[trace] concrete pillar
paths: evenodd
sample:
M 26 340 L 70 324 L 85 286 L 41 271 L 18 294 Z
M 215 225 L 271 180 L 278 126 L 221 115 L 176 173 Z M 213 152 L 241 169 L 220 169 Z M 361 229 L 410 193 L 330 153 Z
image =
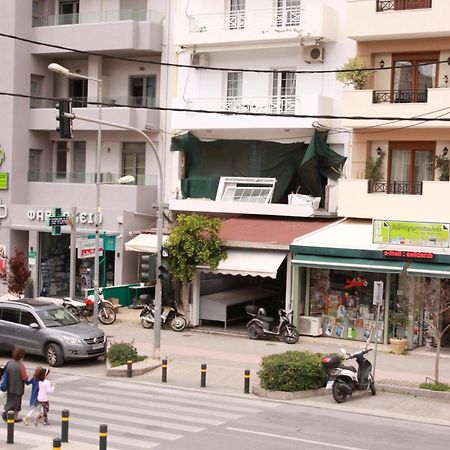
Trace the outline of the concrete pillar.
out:
M 192 294 L 191 317 L 191 324 L 194 326 L 199 326 L 200 322 L 199 314 L 200 308 L 200 272 L 197 271 L 196 275 L 194 279 L 191 284 L 192 288 Z

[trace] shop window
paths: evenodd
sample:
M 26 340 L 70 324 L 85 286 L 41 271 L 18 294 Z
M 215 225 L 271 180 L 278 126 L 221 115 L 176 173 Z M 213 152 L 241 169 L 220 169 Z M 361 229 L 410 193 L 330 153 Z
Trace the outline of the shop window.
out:
M 123 143 L 122 168 L 122 176 L 129 175 L 133 176 L 136 180 L 136 184 L 141 185 L 145 184 L 145 145 L 144 141 L 139 143 Z

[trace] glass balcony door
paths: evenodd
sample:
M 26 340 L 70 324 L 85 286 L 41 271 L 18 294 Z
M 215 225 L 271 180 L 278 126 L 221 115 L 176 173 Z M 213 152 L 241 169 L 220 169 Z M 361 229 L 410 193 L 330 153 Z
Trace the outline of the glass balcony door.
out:
M 79 1 L 77 0 L 71 1 L 67 1 L 63 0 L 65 1 L 60 1 L 59 6 L 60 21 L 60 25 L 71 24 L 75 24 L 79 23 Z
M 229 5 L 228 12 L 225 19 L 226 20 L 225 24 L 225 28 L 230 30 L 241 29 L 245 29 L 245 0 L 229 0 Z
M 289 112 L 290 113 L 295 113 L 295 103 L 296 81 L 296 75 L 294 72 L 284 71 L 280 71 L 273 74 L 272 87 L 272 112 L 277 113 Z

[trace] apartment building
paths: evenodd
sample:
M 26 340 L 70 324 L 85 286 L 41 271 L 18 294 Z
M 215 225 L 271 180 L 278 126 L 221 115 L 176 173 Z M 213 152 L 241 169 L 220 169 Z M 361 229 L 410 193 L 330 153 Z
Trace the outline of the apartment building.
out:
M 53 208 L 61 208 L 63 214 L 71 214 L 71 208 L 76 206 L 76 226 L 78 253 L 76 272 L 76 291 L 93 285 L 93 258 L 84 258 L 81 249 L 91 254 L 95 212 L 97 207 L 96 160 L 98 147 L 100 152 L 99 205 L 101 209 L 100 235 L 103 252 L 101 259 L 100 285 L 111 285 L 136 281 L 138 266 L 136 254 L 125 251 L 124 244 L 132 234 L 146 228 L 154 222 L 153 204 L 157 201 L 157 169 L 154 151 L 158 151 L 160 113 L 145 107 L 158 105 L 162 84 L 160 63 L 163 52 L 163 21 L 165 17 L 165 2 L 146 0 L 46 0 L 18 1 L 0 0 L 0 28 L 8 37 L 1 37 L 2 59 L 1 91 L 17 95 L 1 95 L 0 143 L 3 156 L 0 169 L 2 173 L 0 241 L 7 255 L 13 255 L 15 247 L 21 249 L 29 256 L 35 295 L 69 295 L 69 227 L 63 227 L 61 236 L 53 236 L 47 222 Z M 98 146 L 99 123 L 74 119 L 73 124 L 73 139 L 63 140 L 58 133 L 54 98 L 73 98 L 73 111 L 76 116 L 97 120 L 101 109 L 102 120 L 146 131 L 154 146 L 137 133 L 107 125 L 101 125 L 101 142 Z M 50 63 L 57 63 L 69 70 L 70 75 L 66 77 L 47 69 Z M 131 185 L 117 185 L 114 181 L 125 175 L 133 175 L 135 182 Z M 82 79 L 78 75 L 94 79 Z

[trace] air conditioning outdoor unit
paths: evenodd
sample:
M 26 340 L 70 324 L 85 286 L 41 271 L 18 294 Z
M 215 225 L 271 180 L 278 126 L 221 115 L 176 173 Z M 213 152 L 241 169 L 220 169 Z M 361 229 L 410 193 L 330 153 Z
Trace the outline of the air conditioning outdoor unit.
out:
M 324 60 L 324 52 L 325 50 L 323 46 L 319 45 L 314 45 L 310 46 L 304 46 L 303 49 L 303 57 L 305 62 L 310 63 L 314 63 L 318 62 L 322 63 Z
M 208 65 L 209 59 L 208 54 L 204 53 L 193 53 L 192 52 L 190 61 L 192 66 L 196 67 L 199 66 L 206 66 Z
M 320 317 L 300 316 L 299 319 L 299 333 L 302 335 L 314 336 L 318 336 L 322 335 L 321 319 Z

